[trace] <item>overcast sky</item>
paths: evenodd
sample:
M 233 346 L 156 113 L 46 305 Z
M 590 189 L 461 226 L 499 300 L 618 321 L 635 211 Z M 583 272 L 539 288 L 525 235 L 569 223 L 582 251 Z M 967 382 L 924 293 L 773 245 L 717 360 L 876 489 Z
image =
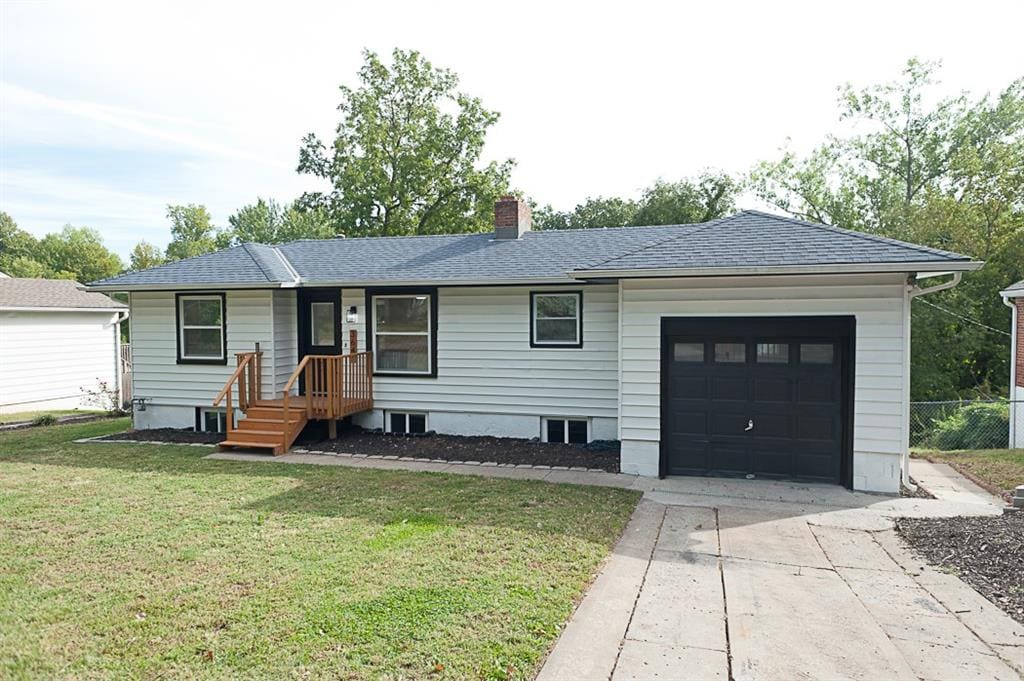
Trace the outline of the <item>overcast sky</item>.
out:
M 413 48 L 460 75 L 462 88 L 502 114 L 488 138 L 487 157 L 517 159 L 512 184 L 541 202 L 567 209 L 591 195 L 633 195 L 656 178 L 677 179 L 711 167 L 742 173 L 759 159 L 774 157 L 788 138 L 797 150 L 807 150 L 837 126 L 836 85 L 848 81 L 860 86 L 894 78 L 909 56 L 942 60 L 945 91 L 996 92 L 1024 73 L 1024 2 L 854 2 L 579 3 L 389 2 L 135 2 L 0 0 L 0 208 L 38 236 L 68 223 L 95 227 L 123 257 L 141 237 L 162 246 L 170 239 L 164 208 L 169 203 L 204 203 L 221 226 L 235 209 L 262 196 L 287 201 L 318 184 L 294 173 L 301 136 L 312 130 L 329 139 L 337 120 L 338 84 L 354 84 L 364 47 L 388 54 L 393 47 Z

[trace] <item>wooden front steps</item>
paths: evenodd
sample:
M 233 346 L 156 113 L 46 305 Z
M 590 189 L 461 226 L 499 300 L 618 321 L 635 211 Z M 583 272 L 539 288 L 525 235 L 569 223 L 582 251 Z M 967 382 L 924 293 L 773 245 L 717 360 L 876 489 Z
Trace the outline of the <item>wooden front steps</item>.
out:
M 372 357 L 368 351 L 346 355 L 305 355 L 284 386 L 279 399 L 262 399 L 262 353 L 258 350 L 251 353 L 238 353 L 236 369 L 212 404 L 226 403 L 226 439 L 219 445 L 221 449 L 240 447 L 270 450 L 274 455 L 285 454 L 310 420 L 327 420 L 331 439 L 336 437 L 336 420 L 373 408 Z M 237 392 L 237 408 L 245 415 L 236 422 L 233 400 Z M 306 394 L 297 396 L 300 385 Z
M 280 455 L 285 453 L 308 422 L 305 397 L 294 397 L 290 401 L 292 407 L 289 411 L 288 421 L 285 421 L 283 400 L 258 400 L 249 407 L 244 417 L 240 419 L 228 438 L 219 445 L 222 450 L 236 447 L 268 449 L 275 455 Z

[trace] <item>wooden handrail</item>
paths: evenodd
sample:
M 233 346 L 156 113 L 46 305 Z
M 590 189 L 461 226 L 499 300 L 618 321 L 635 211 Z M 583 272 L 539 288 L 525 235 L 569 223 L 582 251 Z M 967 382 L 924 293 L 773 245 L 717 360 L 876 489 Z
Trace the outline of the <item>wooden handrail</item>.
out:
M 217 406 L 222 402 L 226 401 L 226 429 L 228 437 L 235 430 L 234 415 L 232 400 L 235 387 L 237 384 L 238 398 L 238 406 L 244 413 L 256 402 L 262 398 L 262 351 L 236 353 L 236 368 L 214 400 L 213 406 Z
M 327 420 L 333 438 L 335 421 L 350 414 L 372 408 L 372 352 L 359 352 L 345 355 L 307 355 L 300 361 L 284 386 L 282 397 L 283 417 L 286 425 L 291 423 L 291 394 L 297 381 L 302 377 L 305 396 L 304 410 L 306 418 Z

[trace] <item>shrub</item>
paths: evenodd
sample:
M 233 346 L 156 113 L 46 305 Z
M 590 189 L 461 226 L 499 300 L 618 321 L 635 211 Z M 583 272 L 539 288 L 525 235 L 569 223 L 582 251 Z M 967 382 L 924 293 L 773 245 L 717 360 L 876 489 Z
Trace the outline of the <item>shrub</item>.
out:
M 1008 444 L 1009 410 L 1007 403 L 994 402 L 967 404 L 961 407 L 948 416 L 935 422 L 928 444 L 940 450 L 985 449 L 1007 448 Z
M 110 415 L 118 416 L 126 413 L 124 406 L 121 402 L 119 392 L 105 380 L 97 379 L 97 389 L 80 388 L 83 393 L 83 401 L 87 404 L 98 407 Z
M 51 413 L 46 413 L 36 416 L 32 421 L 32 426 L 47 426 L 56 424 L 58 421 L 57 417 Z

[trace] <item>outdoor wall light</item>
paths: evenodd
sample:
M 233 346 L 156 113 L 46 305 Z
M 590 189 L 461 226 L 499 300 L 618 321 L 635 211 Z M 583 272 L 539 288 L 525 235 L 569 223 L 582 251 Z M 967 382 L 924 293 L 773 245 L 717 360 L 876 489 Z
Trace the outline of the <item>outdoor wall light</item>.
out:
M 357 306 L 353 305 L 348 309 L 346 318 L 348 323 L 353 324 L 357 323 L 358 319 Z

